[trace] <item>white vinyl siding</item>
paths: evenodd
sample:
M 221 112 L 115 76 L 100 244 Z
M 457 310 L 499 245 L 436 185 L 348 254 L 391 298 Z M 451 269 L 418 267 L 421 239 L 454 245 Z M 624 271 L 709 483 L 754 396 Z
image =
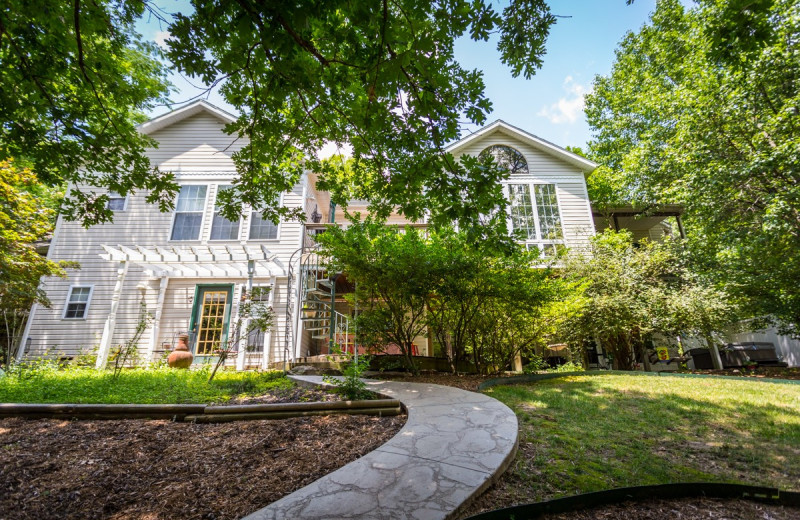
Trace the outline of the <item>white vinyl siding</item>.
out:
M 93 286 L 71 286 L 69 292 L 63 314 L 63 319 L 69 319 L 82 320 L 86 318 L 93 290 Z
M 184 240 L 199 240 L 205 206 L 207 186 L 203 185 L 183 185 L 180 190 L 176 206 L 171 236 L 171 240 L 181 241 Z
M 545 150 L 540 149 L 517 137 L 513 132 L 497 129 L 497 130 L 472 141 L 453 151 L 456 156 L 465 155 L 478 156 L 483 150 L 495 145 L 507 146 L 519 151 L 524 157 L 528 167 L 528 173 L 512 173 L 506 184 L 549 184 L 554 186 L 560 219 L 563 245 L 568 248 L 585 251 L 589 249 L 590 237 L 594 235 L 594 228 L 585 180 L 585 175 L 575 166 L 564 161 Z
M 240 228 L 241 220 L 231 221 L 224 217 L 219 212 L 219 204 L 215 203 L 214 213 L 212 221 L 210 240 L 238 240 Z M 220 185 L 217 191 L 217 201 L 219 194 L 228 189 L 232 189 L 232 185 Z

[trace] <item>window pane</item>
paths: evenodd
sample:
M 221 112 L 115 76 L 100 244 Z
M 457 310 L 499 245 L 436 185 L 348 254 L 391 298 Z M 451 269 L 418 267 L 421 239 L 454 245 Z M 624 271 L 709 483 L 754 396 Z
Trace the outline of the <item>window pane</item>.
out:
M 215 213 L 212 222 L 212 226 L 210 238 L 212 240 L 237 240 L 239 235 L 240 220 L 233 222 L 221 216 L 218 212 L 219 204 L 215 202 Z M 224 191 L 232 188 L 232 185 L 221 185 L 218 189 L 218 195 Z M 219 200 L 217 196 L 217 202 Z
M 252 240 L 271 240 L 277 238 L 277 226 L 269 220 L 263 219 L 260 213 L 255 211 L 251 213 L 250 234 L 249 238 Z
M 72 287 L 70 291 L 64 315 L 64 318 L 73 319 L 81 319 L 85 317 L 91 292 L 91 287 Z
M 535 240 L 536 236 L 535 221 L 534 217 L 530 191 L 530 186 L 526 184 L 514 184 L 509 185 L 510 197 L 510 206 L 512 222 L 512 229 L 517 230 L 521 230 L 524 238 L 528 240 Z
M 542 240 L 557 240 L 562 238 L 563 236 L 555 189 L 555 185 L 551 184 L 536 184 L 534 189 L 542 236 Z
M 512 174 L 526 174 L 529 172 L 527 162 L 522 154 L 517 150 L 511 147 L 503 145 L 493 145 L 483 150 L 479 157 L 483 158 L 488 155 L 492 156 L 494 160 L 501 168 L 506 169 Z
M 239 235 L 239 221 L 233 222 L 223 217 L 219 213 L 215 213 L 213 218 L 210 239 L 213 240 L 237 240 Z
M 107 203 L 107 209 L 114 211 L 123 211 L 125 208 L 125 197 L 120 196 L 117 192 L 109 191 L 107 195 L 108 195 L 109 199 Z
M 70 303 L 67 307 L 65 318 L 84 318 L 87 306 L 87 303 Z
M 180 190 L 176 207 L 176 212 L 186 212 L 197 211 L 202 212 L 204 209 L 207 187 L 204 185 L 183 185 Z
M 91 289 L 90 287 L 74 287 L 71 292 L 69 300 L 71 302 L 88 302 L 89 296 Z
M 202 213 L 176 213 L 171 239 L 172 240 L 197 240 L 199 237 L 202 220 Z

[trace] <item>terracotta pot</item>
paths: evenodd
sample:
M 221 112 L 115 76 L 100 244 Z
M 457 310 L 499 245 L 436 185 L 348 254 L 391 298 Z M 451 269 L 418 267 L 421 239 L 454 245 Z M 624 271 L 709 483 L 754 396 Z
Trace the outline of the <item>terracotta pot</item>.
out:
M 193 360 L 193 356 L 188 347 L 188 335 L 183 334 L 178 337 L 178 343 L 173 352 L 169 355 L 167 360 L 170 367 L 188 369 L 191 365 Z

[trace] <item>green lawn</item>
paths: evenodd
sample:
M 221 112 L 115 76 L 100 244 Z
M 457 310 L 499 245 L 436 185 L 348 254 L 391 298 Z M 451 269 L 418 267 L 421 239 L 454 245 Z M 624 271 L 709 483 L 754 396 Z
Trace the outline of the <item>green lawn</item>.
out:
M 0 402 L 33 403 L 83 403 L 106 404 L 129 403 L 212 403 L 226 401 L 232 398 L 259 395 L 272 391 L 292 388 L 295 384 L 284 376 L 283 372 L 218 372 L 213 381 L 208 383 L 208 370 L 179 370 L 166 368 L 125 370 L 115 379 L 110 371 L 99 371 L 88 368 L 72 368 L 58 370 L 54 368 L 39 368 L 6 375 L 0 379 Z
M 790 490 L 800 490 L 800 391 L 800 385 L 714 378 L 669 377 L 614 373 L 610 374 L 571 376 L 523 385 L 495 387 L 486 392 L 510 406 L 518 415 L 521 430 L 520 451 L 514 464 L 502 479 L 499 491 L 512 501 L 527 502 L 618 487 L 687 481 L 719 481 L 772 486 Z

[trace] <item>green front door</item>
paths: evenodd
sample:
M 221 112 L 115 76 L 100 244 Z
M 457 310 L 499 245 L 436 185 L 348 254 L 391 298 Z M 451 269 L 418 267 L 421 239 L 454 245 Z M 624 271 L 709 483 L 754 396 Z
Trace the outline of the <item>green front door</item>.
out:
M 195 304 L 192 315 L 192 331 L 194 339 L 194 352 L 196 356 L 208 356 L 215 355 L 227 339 L 227 335 L 232 297 L 232 285 L 211 285 L 207 286 L 197 286 Z

